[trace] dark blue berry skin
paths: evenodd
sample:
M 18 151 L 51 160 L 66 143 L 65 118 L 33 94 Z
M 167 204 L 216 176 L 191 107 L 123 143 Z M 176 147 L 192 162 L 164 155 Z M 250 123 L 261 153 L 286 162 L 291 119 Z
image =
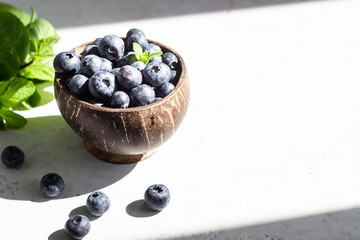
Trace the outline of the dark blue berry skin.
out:
M 76 74 L 70 79 L 69 84 L 69 89 L 72 94 L 78 97 L 82 97 L 87 95 L 89 93 L 88 86 L 88 77 L 85 76 L 80 74 Z
M 119 59 L 116 62 L 116 66 L 118 67 L 122 67 L 126 65 L 129 65 L 137 61 L 137 59 L 135 55 L 135 52 L 131 51 L 129 52 L 124 55 Z
M 90 93 L 95 99 L 102 100 L 109 100 L 116 90 L 115 80 L 115 76 L 112 73 L 103 71 L 99 71 L 89 78 L 89 89 Z
M 154 87 L 159 87 L 170 80 L 171 78 L 171 71 L 168 65 L 158 62 L 150 62 L 143 71 L 144 83 L 146 83 Z
M 153 43 L 149 43 L 148 49 L 147 50 L 149 54 L 150 55 L 155 52 L 160 51 L 161 51 L 161 47 L 158 45 Z M 159 56 L 157 56 L 151 59 L 150 62 L 162 62 L 162 58 L 159 54 Z
M 82 57 L 83 57 L 87 55 L 91 54 L 95 55 L 100 56 L 100 54 L 98 50 L 98 46 L 94 44 L 93 44 L 86 46 L 86 47 L 82 54 L 81 53 Z
M 140 71 L 130 65 L 126 65 L 122 67 L 121 67 L 119 71 L 116 76 L 116 79 L 120 87 L 126 88 L 127 89 L 131 89 L 141 84 L 142 82 L 142 75 Z
M 135 28 L 133 28 L 129 30 L 126 35 L 126 38 L 128 38 L 132 35 L 134 34 L 138 34 L 143 35 L 146 39 L 146 37 L 143 31 L 139 29 Z
M 161 211 L 162 210 L 169 204 L 170 200 L 170 194 L 169 190 L 165 185 L 161 184 L 154 184 L 149 187 L 145 192 L 144 197 L 145 204 L 149 209 L 157 211 Z
M 149 43 L 147 51 L 148 51 L 149 55 L 155 52 L 160 51 L 161 51 L 161 47 L 158 45 L 154 43 Z
M 74 239 L 80 240 L 82 239 L 89 233 L 90 229 L 90 221 L 86 216 L 82 215 L 77 215 L 70 217 L 65 224 L 64 230 L 65 228 L 65 230 L 68 234 L 70 236 Z
M 97 45 L 98 46 L 102 38 L 96 38 L 94 41 L 94 45 Z
M 112 63 L 108 60 L 104 58 L 100 57 L 96 55 L 90 54 L 91 55 L 87 55 L 81 59 L 81 68 L 80 73 L 88 77 L 90 77 L 94 74 L 100 71 L 111 71 L 112 69 Z
M 132 102 L 132 106 L 143 106 L 151 103 L 154 102 L 155 97 L 155 93 L 154 89 L 150 86 L 146 84 L 142 84 L 132 89 L 129 94 L 130 94 L 130 98 Z
M 110 100 L 110 106 L 114 108 L 128 108 L 130 103 L 130 98 L 126 92 L 122 91 L 118 91 L 114 93 Z
M 141 47 L 143 51 L 147 50 L 148 48 L 148 42 L 144 34 L 138 33 L 133 33 L 133 34 L 126 38 L 126 47 L 127 51 L 133 51 L 133 44 L 134 42 L 138 43 Z
M 25 156 L 23 151 L 18 147 L 14 146 L 9 146 L 5 148 L 4 149 L 2 153 L 1 158 L 1 159 L 4 165 L 10 168 L 17 168 L 23 164 Z
M 56 197 L 63 193 L 65 186 L 64 180 L 63 179 L 59 174 L 55 173 L 49 173 L 42 177 L 42 178 L 40 182 L 40 188 L 44 195 L 51 198 Z
M 115 35 L 109 34 L 111 35 L 107 35 L 100 40 L 98 46 L 99 52 L 101 56 L 111 61 L 116 60 L 122 57 L 124 53 L 125 48 L 124 41 L 119 37 Z
M 56 72 L 66 76 L 75 74 L 76 73 L 80 70 L 80 65 L 81 61 L 79 55 L 76 54 L 72 52 L 62 52 L 58 54 L 57 54 L 53 62 L 53 66 Z
M 171 70 L 171 77 L 169 81 L 171 82 L 175 81 L 175 78 L 177 74 L 177 71 L 175 70 Z
M 171 70 L 175 69 L 178 63 L 178 59 L 176 55 L 174 53 L 170 52 L 167 52 L 162 55 L 162 62 L 166 64 L 170 67 Z
M 162 97 L 162 98 L 167 96 L 175 87 L 172 83 L 168 82 L 165 83 L 161 86 L 155 89 L 155 92 L 157 97 Z
M 110 72 L 111 73 L 114 75 L 118 74 L 119 70 L 120 72 L 120 67 L 115 67 L 117 68 L 113 68 Z
M 90 194 L 87 199 L 86 205 L 89 212 L 91 214 L 94 216 L 101 216 L 110 208 L 111 204 L 109 197 L 104 193 L 100 191 L 97 191 Z
M 141 72 L 144 68 L 145 70 L 146 64 L 144 62 L 140 61 L 137 61 L 133 63 L 132 62 L 131 66 L 134 67 Z
M 156 102 L 162 100 L 162 97 L 155 97 L 154 101 L 152 102 Z

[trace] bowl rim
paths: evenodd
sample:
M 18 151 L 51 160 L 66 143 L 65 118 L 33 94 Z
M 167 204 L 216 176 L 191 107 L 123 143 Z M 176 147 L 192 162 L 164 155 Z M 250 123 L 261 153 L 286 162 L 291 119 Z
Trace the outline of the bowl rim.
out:
M 125 108 L 112 108 L 104 106 L 97 106 L 86 101 L 80 99 L 76 96 L 70 93 L 68 89 L 62 84 L 62 77 L 55 74 L 55 84 L 58 84 L 59 90 L 64 91 L 68 95 L 75 100 L 80 102 L 91 109 L 104 112 L 123 113 L 136 112 L 145 110 L 150 109 L 159 105 L 165 102 L 169 99 L 173 97 L 177 92 L 179 92 L 182 86 L 187 78 L 187 72 L 185 64 L 183 59 L 180 54 L 170 47 L 157 41 L 151 40 L 152 39 L 147 39 L 149 43 L 153 43 L 158 45 L 162 48 L 166 48 L 166 51 L 163 51 L 163 53 L 168 52 L 172 52 L 177 56 L 181 71 L 178 77 L 178 81 L 171 93 L 165 97 L 153 103 L 142 106 L 133 107 Z M 78 49 L 84 48 L 89 45 L 95 42 L 91 41 L 80 45 L 70 50 L 72 52 L 76 53 L 75 51 Z M 125 37 L 121 37 L 124 41 L 125 41 Z

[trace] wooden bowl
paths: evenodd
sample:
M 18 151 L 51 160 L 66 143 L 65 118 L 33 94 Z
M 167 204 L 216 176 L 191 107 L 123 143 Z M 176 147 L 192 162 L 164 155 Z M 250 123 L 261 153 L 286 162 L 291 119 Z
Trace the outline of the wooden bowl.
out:
M 56 102 L 63 117 L 69 126 L 84 140 L 86 149 L 93 155 L 99 159 L 114 163 L 134 163 L 145 159 L 150 156 L 175 133 L 182 121 L 187 111 L 189 101 L 190 89 L 188 76 L 184 61 L 180 55 L 172 49 L 160 43 L 150 40 L 148 41 L 159 45 L 164 53 L 170 51 L 174 53 L 178 58 L 179 62 L 177 68 L 179 73 L 175 88 L 170 94 L 161 100 L 151 104 L 144 106 L 121 109 L 122 108 L 110 108 L 97 106 L 81 100 L 70 93 L 67 86 L 69 79 L 56 73 L 54 84 Z M 82 53 L 86 46 L 93 42 L 89 42 L 73 49 L 72 51 L 78 54 Z

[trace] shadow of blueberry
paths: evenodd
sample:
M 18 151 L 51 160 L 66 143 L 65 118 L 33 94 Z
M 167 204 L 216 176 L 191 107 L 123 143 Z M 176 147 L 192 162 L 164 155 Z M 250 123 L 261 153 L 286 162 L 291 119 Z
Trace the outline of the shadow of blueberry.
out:
M 85 205 L 78 207 L 74 209 L 69 213 L 69 217 L 76 215 L 83 215 L 87 217 L 89 217 L 87 218 L 91 221 L 97 220 L 96 219 L 100 218 L 99 216 L 95 216 L 91 215 L 87 209 L 87 206 Z
M 127 214 L 131 216 L 140 218 L 149 217 L 153 216 L 159 213 L 161 211 L 156 211 L 148 209 L 145 204 L 145 202 L 143 199 L 139 199 L 139 200 L 134 201 L 127 205 L 126 210 Z
M 59 229 L 61 230 L 56 231 L 49 236 L 48 239 L 49 240 L 73 240 L 66 232 L 64 229 Z

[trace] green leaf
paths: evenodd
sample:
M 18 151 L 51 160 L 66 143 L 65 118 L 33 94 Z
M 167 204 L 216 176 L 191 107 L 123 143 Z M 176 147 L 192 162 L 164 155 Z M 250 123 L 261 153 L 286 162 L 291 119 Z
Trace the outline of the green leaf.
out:
M 142 55 L 141 59 L 143 60 L 147 60 L 148 58 L 148 52 L 149 51 L 145 50 Z
M 19 19 L 14 15 L 10 13 L 2 12 L 4 13 L 0 13 L 0 79 L 9 79 L 17 74 L 21 66 L 25 64 L 25 60 L 28 54 L 30 44 L 29 39 L 29 35 L 27 29 Z
M 163 54 L 163 52 L 161 51 L 157 51 L 149 55 L 148 60 L 150 60 L 155 57 Z
M 37 20 L 37 14 L 33 7 L 31 7 L 31 14 L 30 23 L 31 23 L 35 21 L 36 18 Z
M 6 107 L 7 108 L 11 108 L 17 105 L 21 102 L 27 99 L 34 93 L 35 89 L 35 88 L 34 84 L 30 81 L 26 79 L 17 77 L 4 82 L 0 85 L 0 91 L 1 89 L 0 96 L 0 106 Z
M 8 126 L 13 129 L 19 129 L 25 126 L 27 122 L 27 120 L 22 116 L 10 110 L 2 108 L 0 108 L 0 117 L 2 117 L 5 121 Z
M 36 89 L 33 95 L 28 99 L 24 102 L 22 102 L 22 104 L 26 109 L 33 108 L 39 106 L 44 105 L 51 102 L 54 98 L 54 95 L 50 92 L 45 90 L 45 88 L 53 87 L 53 83 L 51 82 L 39 82 L 41 83 L 36 83 L 35 86 Z
M 53 62 L 53 57 L 35 57 L 33 61 L 30 65 L 25 68 L 22 69 L 19 73 L 22 77 L 30 79 L 33 79 L 45 81 L 53 81 L 54 79 L 54 74 L 55 72 L 52 64 Z
M 31 16 L 27 13 L 11 5 L 3 3 L 0 3 L 0 14 L 5 12 L 10 13 L 11 13 L 17 17 L 23 24 L 24 25 L 25 25 L 29 24 L 31 20 Z
M 136 59 L 139 60 L 141 59 L 143 52 L 141 47 L 138 43 L 134 42 L 133 45 L 133 49 L 135 53 Z
M 53 53 L 53 44 L 57 42 L 59 38 L 50 22 L 42 18 L 38 18 L 31 22 L 29 26 L 29 31 L 31 43 L 31 50 L 39 55 L 48 55 Z

